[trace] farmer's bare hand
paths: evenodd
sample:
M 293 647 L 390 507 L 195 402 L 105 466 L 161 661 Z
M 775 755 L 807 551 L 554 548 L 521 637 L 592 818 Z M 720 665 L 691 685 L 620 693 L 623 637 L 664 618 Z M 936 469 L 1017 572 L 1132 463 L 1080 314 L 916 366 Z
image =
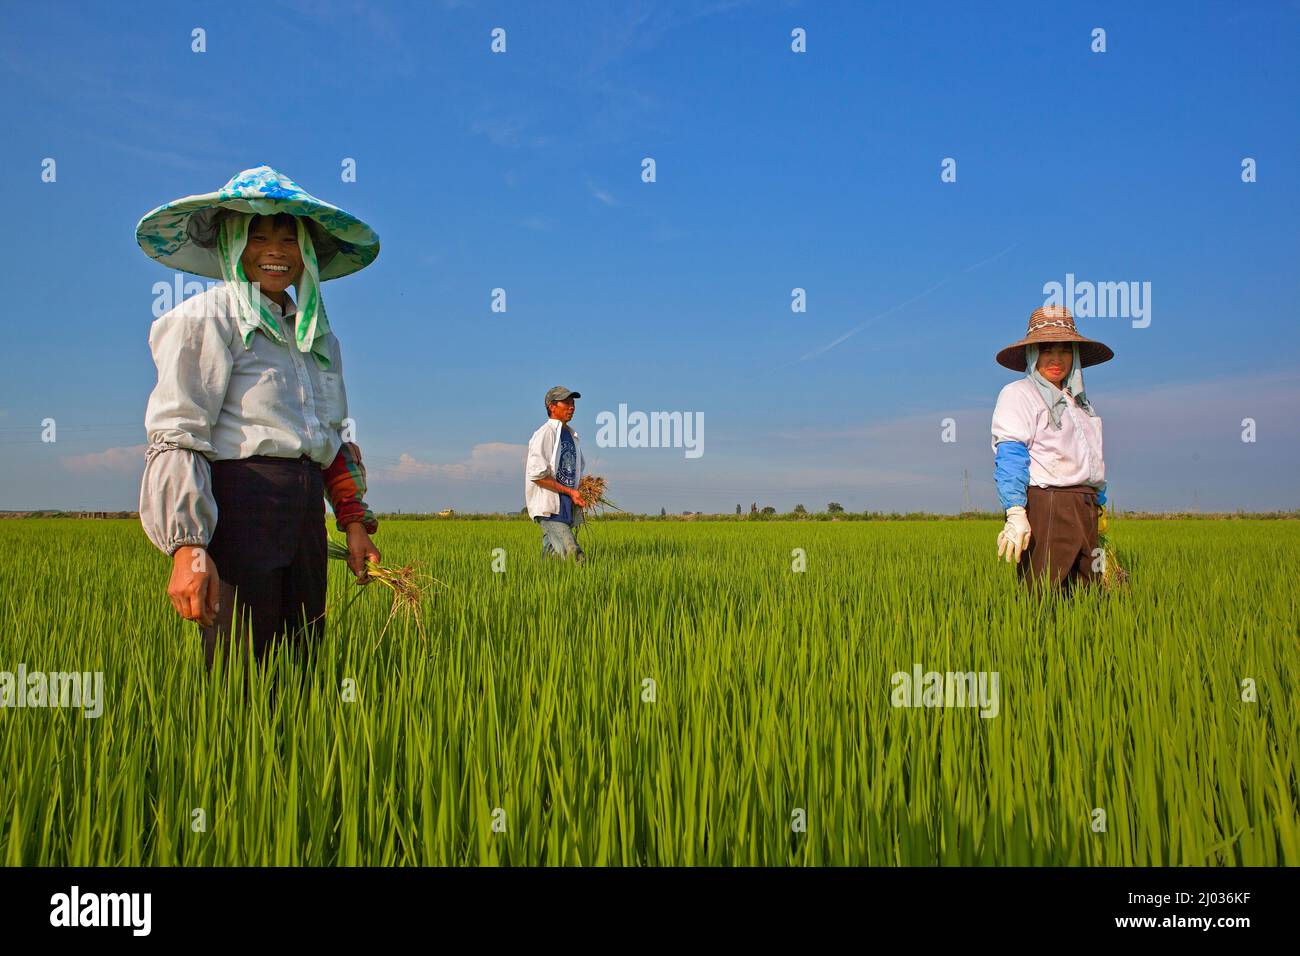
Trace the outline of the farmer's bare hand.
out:
M 349 555 L 347 561 L 349 569 L 356 575 L 358 583 L 363 584 L 368 583 L 369 577 L 366 568 L 367 560 L 377 564 L 381 563 L 380 553 L 373 543 L 368 533 L 361 522 L 353 522 L 347 526 L 347 544 Z
M 219 597 L 220 581 L 216 565 L 203 547 L 182 546 L 173 553 L 173 567 L 167 590 L 168 597 L 173 607 L 184 619 L 196 621 L 205 628 L 212 625 L 219 610 Z
M 576 489 L 571 489 L 569 493 L 572 501 L 575 505 L 581 508 L 585 508 L 588 504 Z

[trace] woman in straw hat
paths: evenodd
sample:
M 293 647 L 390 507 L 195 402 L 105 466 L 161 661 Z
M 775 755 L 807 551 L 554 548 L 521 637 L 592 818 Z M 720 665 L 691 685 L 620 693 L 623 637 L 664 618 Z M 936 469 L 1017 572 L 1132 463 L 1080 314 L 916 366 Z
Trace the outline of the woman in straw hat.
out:
M 1098 521 L 1104 513 L 1106 489 L 1101 420 L 1086 394 L 1081 369 L 1113 358 L 1111 348 L 1078 334 L 1069 310 L 1056 305 L 1037 309 L 1030 317 L 1027 336 L 997 353 L 998 364 L 1025 375 L 1001 389 L 992 420 L 992 441 L 995 453 L 995 481 L 1007 522 L 998 537 L 998 555 L 1018 564 L 1018 575 L 1028 582 L 1047 582 L 1067 590 L 1075 583 L 1099 579 Z
M 269 166 L 240 172 L 217 192 L 181 198 L 147 213 L 137 226 L 137 241 L 147 255 L 174 269 L 225 281 L 177 306 L 154 321 L 148 340 L 159 375 L 146 410 L 147 449 L 139 512 L 147 536 L 174 561 L 167 595 L 180 616 L 199 623 L 209 670 L 218 647 L 250 643 L 258 661 L 275 640 L 288 636 L 295 650 L 307 648 L 322 632 L 327 577 L 324 497 L 329 496 L 338 530 L 346 532 L 350 566 L 360 582 L 365 579 L 365 561 L 381 558 L 370 539 L 378 524 L 364 501 L 366 482 L 358 446 L 343 439 L 347 407 L 339 343 L 330 330 L 319 283 L 361 270 L 378 256 L 379 238 L 364 222 L 316 198 Z

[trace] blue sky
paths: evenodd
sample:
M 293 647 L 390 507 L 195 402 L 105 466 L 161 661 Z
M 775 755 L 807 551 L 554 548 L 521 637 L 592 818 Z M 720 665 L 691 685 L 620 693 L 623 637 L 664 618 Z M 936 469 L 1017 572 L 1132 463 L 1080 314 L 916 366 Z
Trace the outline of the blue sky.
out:
M 1244 510 L 1300 508 L 1300 375 L 1295 366 L 1300 60 L 1297 3 L 898 5 L 783 3 L 326 3 L 133 4 L 130 17 L 101 5 L 12 5 L 0 41 L 3 197 L 11 225 L 0 234 L 8 310 L 0 398 L 0 508 L 135 508 L 142 465 L 143 409 L 155 375 L 146 344 L 156 283 L 173 277 L 134 244 L 136 220 L 162 201 L 216 189 L 236 172 L 265 162 L 372 224 L 384 241 L 377 263 L 322 290 L 345 357 L 347 387 L 378 510 L 516 510 L 522 506 L 522 446 L 544 416 L 540 396 L 557 382 L 582 391 L 574 426 L 616 501 L 633 510 L 733 510 L 736 504 L 959 511 L 966 469 L 975 507 L 995 508 L 988 420 L 999 388 L 1013 378 L 992 356 L 1021 335 L 1047 281 L 1150 282 L 1151 324 L 1137 329 L 1128 318 L 1080 319 L 1081 331 L 1111 345 L 1117 358 L 1085 375 L 1104 422 L 1111 497 L 1120 508 Z M 705 454 L 688 460 L 681 449 L 596 448 L 596 413 L 619 408 L 702 413 Z M 492 28 L 506 29 L 507 53 L 489 52 Z M 792 288 L 807 289 L 807 312 L 790 311 Z M 806 29 L 808 53 L 790 51 L 793 28 Z M 1256 159 L 1258 182 L 1241 182 L 1242 158 Z M 489 310 L 494 287 L 507 290 L 507 313 Z M 59 423 L 56 443 L 39 441 L 45 417 Z M 357 160 L 357 182 L 340 181 L 343 158 Z M 191 52 L 193 28 L 206 29 L 207 53 Z M 640 181 L 645 156 L 656 159 L 657 182 Z M 1106 29 L 1106 53 L 1091 52 L 1093 28 Z M 57 182 L 41 182 L 44 158 L 57 160 Z M 1241 442 L 1243 418 L 1256 420 L 1257 441 Z M 957 160 L 957 182 L 939 178 L 946 157 Z M 956 442 L 940 441 L 943 418 L 956 421 Z

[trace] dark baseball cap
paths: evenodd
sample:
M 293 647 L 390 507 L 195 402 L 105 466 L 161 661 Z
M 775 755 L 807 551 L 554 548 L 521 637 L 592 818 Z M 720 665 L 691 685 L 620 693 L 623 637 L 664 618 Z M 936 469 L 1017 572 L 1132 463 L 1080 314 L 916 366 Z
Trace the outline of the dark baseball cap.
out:
M 552 404 L 570 399 L 581 398 L 580 392 L 573 391 L 562 386 L 555 386 L 548 390 L 545 395 L 545 405 L 548 409 Z

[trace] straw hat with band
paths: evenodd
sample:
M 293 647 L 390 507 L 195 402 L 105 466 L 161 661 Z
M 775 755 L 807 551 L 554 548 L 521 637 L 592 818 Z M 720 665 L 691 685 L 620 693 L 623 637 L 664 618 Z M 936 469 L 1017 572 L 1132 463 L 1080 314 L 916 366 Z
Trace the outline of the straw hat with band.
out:
M 1026 337 L 1001 350 L 996 357 L 997 362 L 1007 368 L 1024 373 L 1037 389 L 1047 408 L 1052 428 L 1062 428 L 1061 419 L 1067 405 L 1062 388 L 1046 380 L 1035 368 L 1040 347 L 1053 343 L 1070 343 L 1072 347 L 1072 361 L 1070 371 L 1062 385 L 1071 395 L 1076 406 L 1092 418 L 1097 415 L 1087 396 L 1082 375 L 1082 367 L 1100 364 L 1113 358 L 1113 352 L 1107 345 L 1079 335 L 1069 310 L 1063 306 L 1044 306 L 1031 313 Z
M 1063 306 L 1044 306 L 1034 311 L 1029 318 L 1027 336 L 997 352 L 996 360 L 999 364 L 1014 371 L 1025 372 L 1027 368 L 1025 346 L 1033 344 L 1067 342 L 1078 343 L 1078 352 L 1081 366 L 1086 367 L 1103 363 L 1114 357 L 1113 351 L 1103 343 L 1084 337 L 1078 333 L 1071 313 Z
M 306 192 L 292 180 L 267 165 L 240 172 L 216 192 L 185 197 L 169 202 L 146 214 L 136 227 L 137 242 L 146 254 L 169 267 L 184 272 L 225 280 L 231 291 L 232 301 L 246 345 L 258 327 L 281 343 L 286 339 L 264 302 L 255 301 L 239 260 L 248 241 L 248 226 L 254 216 L 272 216 L 285 212 L 294 216 L 305 268 L 297 287 L 298 320 L 293 334 L 299 351 L 312 352 L 323 369 L 330 366 L 324 339 L 329 327 L 317 284 L 358 271 L 374 261 L 380 249 L 379 237 L 364 221 Z

